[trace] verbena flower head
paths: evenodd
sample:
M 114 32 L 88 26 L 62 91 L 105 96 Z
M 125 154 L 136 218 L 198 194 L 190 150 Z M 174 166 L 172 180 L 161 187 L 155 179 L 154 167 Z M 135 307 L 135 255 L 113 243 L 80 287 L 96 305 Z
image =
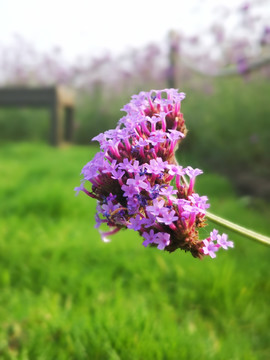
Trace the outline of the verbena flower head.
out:
M 127 228 L 137 231 L 143 237 L 143 246 L 154 246 L 161 250 L 172 252 L 179 248 L 189 252 L 195 257 L 202 258 L 205 254 L 215 258 L 217 249 L 232 247 L 233 243 L 227 240 L 226 234 L 219 235 L 215 229 L 206 240 L 199 240 L 199 229 L 205 226 L 206 210 L 209 206 L 207 197 L 196 194 L 194 188 L 196 177 L 203 172 L 189 166 L 184 168 L 176 163 L 175 152 L 187 132 L 181 108 L 181 102 L 185 98 L 185 94 L 174 89 L 165 89 L 146 92 L 141 92 L 137 95 L 132 96 L 132 100 L 122 108 L 127 114 L 119 120 L 116 129 L 107 131 L 97 136 L 92 140 L 99 142 L 101 151 L 88 163 L 82 168 L 83 182 L 75 191 L 82 191 L 97 201 L 96 228 L 105 222 L 111 230 L 104 232 L 100 231 L 103 240 L 108 242 L 108 237 L 122 229 Z M 87 190 L 84 186 L 86 182 L 91 184 L 91 191 Z

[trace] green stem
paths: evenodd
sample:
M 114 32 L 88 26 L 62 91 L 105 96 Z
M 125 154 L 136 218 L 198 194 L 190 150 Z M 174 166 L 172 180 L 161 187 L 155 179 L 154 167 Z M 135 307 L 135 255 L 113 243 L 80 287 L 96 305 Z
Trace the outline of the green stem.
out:
M 222 218 L 213 214 L 209 212 L 206 212 L 206 215 L 209 220 L 215 223 L 223 226 L 233 231 L 251 239 L 265 244 L 270 245 L 270 238 L 245 228 L 241 226 Z
M 219 225 L 221 225 L 235 232 L 251 239 L 262 243 L 270 246 L 270 238 L 261 234 L 257 233 L 246 228 L 229 221 L 211 213 L 207 211 L 206 214 L 207 218 L 211 221 Z M 188 183 L 185 177 L 186 176 L 182 176 L 184 182 L 185 182 L 186 186 L 188 186 Z

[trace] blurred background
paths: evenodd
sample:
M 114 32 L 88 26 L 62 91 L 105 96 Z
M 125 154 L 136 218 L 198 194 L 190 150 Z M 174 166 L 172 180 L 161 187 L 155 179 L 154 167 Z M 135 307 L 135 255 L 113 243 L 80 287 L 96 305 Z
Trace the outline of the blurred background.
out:
M 159 6 L 153 1 L 138 1 L 134 7 L 120 1 L 110 3 L 101 1 L 97 4 L 82 0 L 77 2 L 51 1 L 44 2 L 11 0 L 1 2 L 0 49 L 0 83 L 1 87 L 24 86 L 30 87 L 60 85 L 68 86 L 76 92 L 76 122 L 72 136 L 75 144 L 87 144 L 97 134 L 113 127 L 123 114 L 119 111 L 134 93 L 145 90 L 175 87 L 187 94 L 183 109 L 190 133 L 185 145 L 186 152 L 192 153 L 201 166 L 226 174 L 242 192 L 270 197 L 269 174 L 269 122 L 270 30 L 269 24 L 270 6 L 269 1 L 193 1 L 187 4 L 171 1 L 164 6 Z M 28 108 L 3 110 L 0 106 L 0 141 L 47 141 L 49 130 L 48 114 L 44 111 L 36 112 Z
M 0 0 L 0 250 L 1 320 L 0 341 L 0 357 L 4 359 L 165 359 L 225 359 L 268 359 L 270 342 L 267 324 L 270 320 L 269 301 L 269 249 L 230 234 L 237 248 L 214 262 L 199 262 L 184 254 L 168 255 L 142 249 L 136 234 L 115 236 L 116 242 L 106 247 L 99 243 L 97 231 L 93 229 L 95 204 L 84 197 L 74 198 L 72 189 L 79 184 L 81 167 L 98 151 L 90 139 L 99 133 L 114 127 L 124 114 L 120 109 L 138 92 L 173 87 L 187 93 L 182 108 L 189 132 L 178 153 L 179 163 L 203 169 L 205 174 L 197 188 L 210 197 L 213 212 L 268 235 L 270 184 L 270 4 L 268 0 L 238 1 L 193 0 L 188 2 L 168 0 L 164 3 L 153 1 L 68 1 Z M 74 119 L 70 142 L 57 147 L 50 147 L 50 112 L 45 108 L 26 106 L 4 106 L 1 90 L 49 88 L 63 87 L 75 94 Z M 198 343 L 197 352 L 192 344 Z M 205 275 L 197 277 L 203 270 Z

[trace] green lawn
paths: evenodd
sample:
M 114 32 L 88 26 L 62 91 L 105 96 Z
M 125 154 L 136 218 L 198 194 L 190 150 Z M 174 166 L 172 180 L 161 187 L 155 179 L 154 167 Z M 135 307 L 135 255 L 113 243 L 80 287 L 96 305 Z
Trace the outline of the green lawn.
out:
M 81 167 L 94 156 L 96 149 L 89 147 L 69 147 L 54 149 L 45 145 L 31 144 L 7 144 L 0 149 L 0 359 L 60 360 L 65 359 L 135 360 L 160 359 L 229 359 L 236 360 L 269 359 L 270 349 L 269 325 L 270 321 L 270 280 L 269 271 L 270 249 L 263 245 L 230 233 L 230 237 L 235 243 L 235 248 L 226 252 L 220 252 L 215 260 L 206 258 L 202 261 L 195 259 L 188 253 L 177 251 L 171 254 L 152 248 L 143 248 L 141 237 L 129 230 L 117 233 L 108 244 L 102 243 L 94 226 L 95 201 L 82 194 L 75 198 L 73 188 L 79 184 Z M 236 198 L 230 185 L 225 179 L 213 174 L 205 174 L 198 179 L 197 188 L 200 194 L 208 195 L 211 201 L 211 211 L 269 236 L 270 207 L 259 201 L 253 202 L 248 198 Z M 205 235 L 214 227 L 210 223 Z

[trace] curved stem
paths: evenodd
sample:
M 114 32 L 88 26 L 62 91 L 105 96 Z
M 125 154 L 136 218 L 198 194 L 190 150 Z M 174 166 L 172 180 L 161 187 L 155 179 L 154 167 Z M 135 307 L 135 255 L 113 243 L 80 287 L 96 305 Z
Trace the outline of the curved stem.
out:
M 240 234 L 253 240 L 258 241 L 267 245 L 270 245 L 270 238 L 245 228 L 241 226 L 222 218 L 211 213 L 207 211 L 206 214 L 207 218 L 211 221 L 218 224 L 223 226 L 235 232 Z

